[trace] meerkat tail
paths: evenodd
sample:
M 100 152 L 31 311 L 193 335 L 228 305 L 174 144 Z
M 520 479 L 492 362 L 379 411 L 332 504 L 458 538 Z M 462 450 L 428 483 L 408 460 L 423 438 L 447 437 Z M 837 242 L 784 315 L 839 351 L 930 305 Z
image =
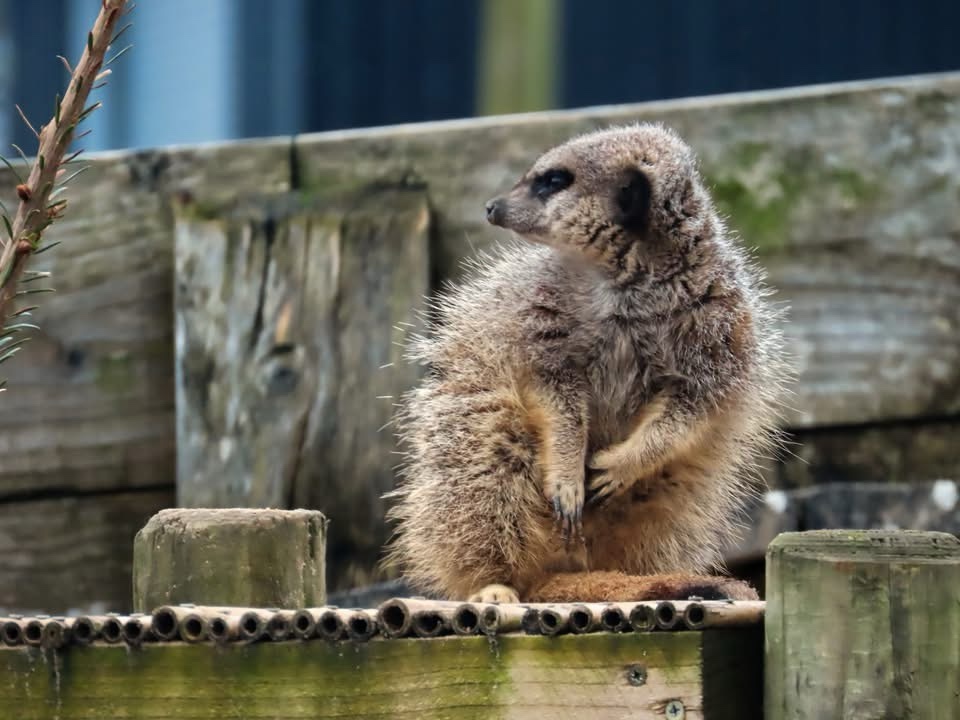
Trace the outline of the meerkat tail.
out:
M 759 600 L 758 592 L 745 582 L 728 577 L 690 574 L 630 575 L 616 571 L 594 571 L 587 572 L 559 573 L 552 575 L 522 599 L 526 602 L 547 602 L 558 603 L 581 602 L 619 602 L 657 600 L 686 600 L 692 597 L 708 600 Z

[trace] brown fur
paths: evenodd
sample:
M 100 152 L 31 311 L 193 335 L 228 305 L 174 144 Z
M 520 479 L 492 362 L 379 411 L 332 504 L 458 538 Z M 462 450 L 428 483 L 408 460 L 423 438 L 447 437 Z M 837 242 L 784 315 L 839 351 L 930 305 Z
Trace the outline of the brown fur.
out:
M 609 599 L 614 595 L 675 594 L 708 581 L 689 576 L 719 569 L 721 547 L 733 536 L 744 501 L 756 487 L 753 465 L 757 455 L 775 448 L 778 397 L 787 375 L 776 312 L 767 304 L 761 274 L 727 232 L 698 173 L 692 152 L 675 134 L 657 125 L 607 129 L 576 138 L 544 154 L 509 193 L 488 205 L 488 218 L 523 239 L 473 263 L 471 279 L 441 296 L 431 309 L 432 334 L 414 338 L 411 357 L 430 367 L 424 382 L 404 398 L 397 425 L 407 455 L 389 516 L 397 522 L 386 560 L 399 564 L 411 582 L 426 592 L 457 599 L 495 597 Z M 623 578 L 619 575 L 559 575 L 585 571 L 614 571 L 636 575 L 686 573 L 682 579 Z M 733 581 L 713 577 L 713 587 L 743 594 Z
M 578 573 L 560 573 L 552 575 L 544 584 L 532 590 L 524 600 L 528 602 L 598 602 L 664 600 L 686 600 L 692 597 L 708 600 L 728 599 L 735 600 L 759 600 L 757 592 L 744 582 L 730 578 L 718 577 L 707 577 L 690 574 L 664 574 L 653 576 L 634 576 L 615 571 L 595 571 Z

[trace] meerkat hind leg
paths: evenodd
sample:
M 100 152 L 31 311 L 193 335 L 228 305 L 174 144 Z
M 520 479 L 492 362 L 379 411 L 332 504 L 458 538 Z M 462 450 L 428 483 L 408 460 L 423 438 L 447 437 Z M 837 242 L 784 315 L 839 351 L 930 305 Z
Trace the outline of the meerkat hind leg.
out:
M 519 602 L 519 596 L 516 590 L 508 586 L 500 584 L 490 584 L 470 596 L 467 601 L 473 603 L 515 603 Z

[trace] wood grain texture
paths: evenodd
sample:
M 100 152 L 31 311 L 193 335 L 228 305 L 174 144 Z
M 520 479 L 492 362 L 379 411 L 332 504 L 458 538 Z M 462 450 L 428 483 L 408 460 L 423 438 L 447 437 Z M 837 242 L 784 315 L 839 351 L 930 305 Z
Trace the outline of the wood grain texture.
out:
M 131 579 L 132 545 L 135 534 L 156 511 L 172 504 L 175 493 L 170 489 L 133 491 L 0 504 L 0 555 L 5 559 L 0 568 L 0 607 L 10 612 L 45 613 L 129 611 L 131 607 Z
M 30 269 L 50 271 L 56 293 L 32 296 L 39 333 L 1 371 L 10 389 L 0 397 L 0 510 L 4 527 L 0 541 L 6 560 L 0 572 L 0 606 L 54 612 L 71 608 L 130 608 L 131 539 L 151 514 L 174 503 L 175 453 L 173 339 L 173 226 L 169 199 L 176 194 L 202 191 L 207 198 L 225 198 L 254 189 L 285 190 L 290 184 L 290 140 L 283 140 L 151 151 L 104 153 L 89 159 L 90 169 L 70 184 L 66 216 L 47 231 L 46 241 L 63 243 L 31 261 Z M 0 174 L 3 199 L 10 208 L 14 182 L 9 170 Z
M 149 613 L 161 605 L 189 603 L 219 606 L 291 608 L 318 607 L 325 603 L 325 557 L 326 519 L 318 511 L 232 508 L 226 509 L 176 509 L 159 511 L 136 535 L 133 547 L 133 611 Z
M 960 584 L 960 540 L 943 533 L 867 532 L 837 530 L 783 534 L 771 544 L 767 558 L 766 647 L 764 716 L 769 720 L 819 720 L 823 718 L 960 718 L 960 696 L 957 692 L 957 679 L 960 674 L 960 607 L 955 594 Z
M 762 648 L 759 636 L 749 630 L 731 629 L 712 633 L 690 632 L 542 637 L 506 636 L 492 643 L 481 637 L 337 644 L 320 641 L 268 643 L 218 648 L 209 645 L 147 644 L 135 650 L 112 646 L 87 646 L 44 657 L 38 650 L 0 648 L 0 688 L 7 707 L 16 708 L 22 720 L 118 717 L 165 718 L 363 718 L 386 717 L 435 718 L 536 718 L 555 717 L 663 719 L 668 703 L 682 703 L 685 719 L 757 718 L 751 697 L 729 692 L 740 688 L 744 680 L 759 688 L 760 677 L 744 676 L 714 697 L 704 695 L 705 677 L 725 678 L 723 666 L 743 667 L 746 662 L 758 663 Z M 710 651 L 712 667 L 704 665 L 705 643 L 724 642 L 729 653 L 739 640 L 737 661 Z
M 381 495 L 393 486 L 395 440 L 387 427 L 400 394 L 412 385 L 421 371 L 402 360 L 402 324 L 411 322 L 429 288 L 429 211 L 424 194 L 416 188 L 367 188 L 349 198 L 319 202 L 291 194 L 251 198 L 226 209 L 183 207 L 176 222 L 177 271 L 178 503 L 186 507 L 241 506 L 305 507 L 321 509 L 331 520 L 328 538 L 332 587 L 369 582 L 386 536 Z
M 174 482 L 174 401 L 172 293 L 173 241 L 169 199 L 173 193 L 203 191 L 206 196 L 227 197 L 256 188 L 286 189 L 290 181 L 289 140 L 127 153 L 105 153 L 90 159 L 90 170 L 76 179 L 64 196 L 69 203 L 65 218 L 51 227 L 45 237 L 63 244 L 31 261 L 30 269 L 50 271 L 56 293 L 33 296 L 40 333 L 2 370 L 9 387 L 0 404 L 0 498 L 38 493 L 149 487 Z M 14 182 L 9 170 L 0 174 L 4 201 L 11 200 Z
M 938 76 L 806 88 L 643 104 L 303 136 L 295 141 L 302 179 L 307 187 L 332 188 L 374 178 L 390 181 L 413 177 L 427 185 L 437 224 L 437 265 L 442 275 L 456 277 L 458 260 L 504 236 L 485 222 L 483 202 L 510 186 L 540 152 L 572 135 L 603 125 L 641 119 L 663 121 L 677 129 L 694 146 L 719 205 L 748 245 L 756 246 L 778 294 L 793 309 L 786 330 L 801 375 L 788 424 L 800 427 L 957 413 L 960 404 L 960 215 L 955 212 L 960 186 L 960 73 Z

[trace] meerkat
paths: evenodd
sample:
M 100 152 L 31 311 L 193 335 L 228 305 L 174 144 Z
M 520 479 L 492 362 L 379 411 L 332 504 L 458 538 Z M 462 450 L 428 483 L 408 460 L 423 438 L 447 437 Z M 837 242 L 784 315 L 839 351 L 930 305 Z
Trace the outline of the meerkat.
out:
M 755 460 L 778 447 L 779 400 L 789 374 L 778 324 L 780 311 L 769 300 L 764 275 L 726 228 L 701 177 L 693 151 L 675 132 L 659 124 L 643 124 L 595 130 L 545 152 L 507 193 L 486 203 L 486 220 L 515 236 L 471 263 L 468 279 L 441 292 L 429 306 L 430 332 L 412 337 L 409 357 L 428 366 L 422 383 L 404 396 L 396 426 L 406 455 L 388 516 L 396 525 L 385 556 L 417 587 L 440 597 L 481 602 L 642 600 L 652 598 L 757 597 L 751 587 L 722 575 L 721 548 L 736 532 L 745 502 L 758 489 Z

